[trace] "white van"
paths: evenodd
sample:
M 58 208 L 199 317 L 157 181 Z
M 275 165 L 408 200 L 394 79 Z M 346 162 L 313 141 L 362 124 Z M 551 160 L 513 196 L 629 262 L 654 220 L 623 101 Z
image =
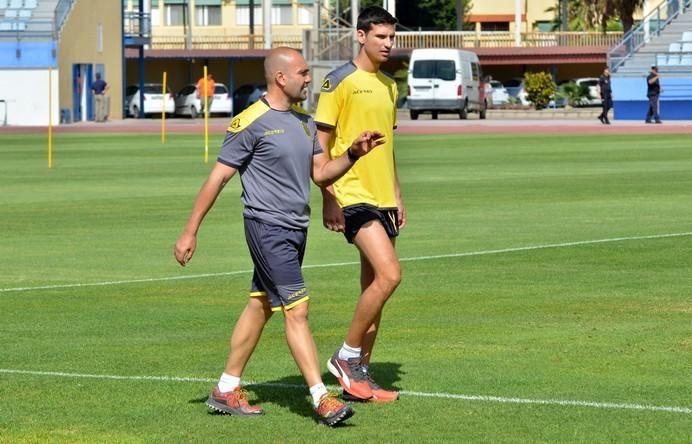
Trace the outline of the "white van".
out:
M 411 54 L 409 66 L 407 106 L 410 110 L 411 119 L 416 120 L 421 113 L 432 112 L 432 119 L 437 119 L 439 113 L 458 113 L 460 119 L 466 119 L 468 112 L 478 112 L 481 119 L 486 119 L 486 103 L 482 79 L 482 73 L 478 56 L 472 52 L 454 49 L 434 49 L 414 49 Z

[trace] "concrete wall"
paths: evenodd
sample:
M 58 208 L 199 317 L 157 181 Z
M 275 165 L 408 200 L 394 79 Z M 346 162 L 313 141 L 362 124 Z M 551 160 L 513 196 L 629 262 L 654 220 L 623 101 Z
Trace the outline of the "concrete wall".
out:
M 49 71 L 46 67 L 42 69 L 8 69 L 0 71 L 0 101 L 4 99 L 5 103 L 0 102 L 0 126 L 4 125 L 29 126 L 47 126 L 49 121 Z M 53 69 L 51 79 L 52 123 L 57 125 L 59 121 L 58 90 L 58 82 L 59 74 L 57 70 Z
M 103 64 L 105 68 L 104 80 L 109 84 L 110 106 L 109 115 L 111 119 L 122 119 L 122 11 L 122 1 L 99 1 L 97 7 L 93 1 L 83 0 L 77 0 L 62 30 L 58 47 L 58 66 L 61 73 L 60 80 L 60 108 L 73 108 L 73 64 Z

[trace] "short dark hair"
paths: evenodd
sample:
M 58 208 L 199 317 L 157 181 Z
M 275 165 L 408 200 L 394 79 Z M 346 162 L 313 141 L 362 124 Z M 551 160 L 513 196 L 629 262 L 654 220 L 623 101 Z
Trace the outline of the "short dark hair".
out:
M 398 20 L 382 7 L 372 6 L 362 10 L 358 17 L 357 24 L 357 29 L 366 32 L 370 30 L 372 25 L 385 24 L 394 25 L 398 24 Z
M 97 72 L 96 74 L 95 72 L 95 77 L 97 80 L 101 79 L 101 74 Z

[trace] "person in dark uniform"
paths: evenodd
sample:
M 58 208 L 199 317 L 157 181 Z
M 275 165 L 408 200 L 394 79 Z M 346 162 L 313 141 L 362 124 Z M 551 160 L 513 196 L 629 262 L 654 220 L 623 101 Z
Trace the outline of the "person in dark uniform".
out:
M 661 91 L 658 71 L 656 66 L 652 66 L 651 71 L 647 77 L 647 94 L 649 105 L 645 121 L 647 123 L 652 123 L 652 118 L 654 119 L 655 123 L 660 124 L 662 123 L 660 119 L 659 110 L 659 98 Z
M 106 94 L 110 86 L 102 78 L 101 73 L 96 73 L 95 76 L 96 80 L 92 84 L 92 92 L 94 96 L 95 106 L 95 118 L 96 122 L 105 122 L 108 116 L 109 102 L 108 97 Z
M 598 78 L 598 83 L 600 94 L 602 101 L 602 112 L 597 118 L 604 124 L 610 124 L 608 117 L 609 110 L 613 107 L 612 93 L 609 69 L 605 67 L 602 75 Z

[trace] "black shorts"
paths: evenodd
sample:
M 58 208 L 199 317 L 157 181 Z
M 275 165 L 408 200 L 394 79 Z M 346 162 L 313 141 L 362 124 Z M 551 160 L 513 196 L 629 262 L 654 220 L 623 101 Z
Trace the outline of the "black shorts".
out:
M 308 292 L 303 279 L 301 267 L 305 251 L 307 235 L 307 230 L 295 230 L 272 225 L 257 220 L 245 218 L 245 232 L 247 244 L 254 264 L 254 271 L 250 293 L 250 297 L 267 297 L 272 311 L 287 310 L 309 299 Z
M 398 216 L 398 211 L 396 208 L 392 209 L 383 209 L 367 204 L 357 204 L 343 208 L 343 212 L 345 220 L 345 228 L 344 235 L 349 243 L 353 243 L 354 238 L 361 227 L 370 221 L 377 220 L 381 223 L 389 237 L 393 238 L 399 235 Z

